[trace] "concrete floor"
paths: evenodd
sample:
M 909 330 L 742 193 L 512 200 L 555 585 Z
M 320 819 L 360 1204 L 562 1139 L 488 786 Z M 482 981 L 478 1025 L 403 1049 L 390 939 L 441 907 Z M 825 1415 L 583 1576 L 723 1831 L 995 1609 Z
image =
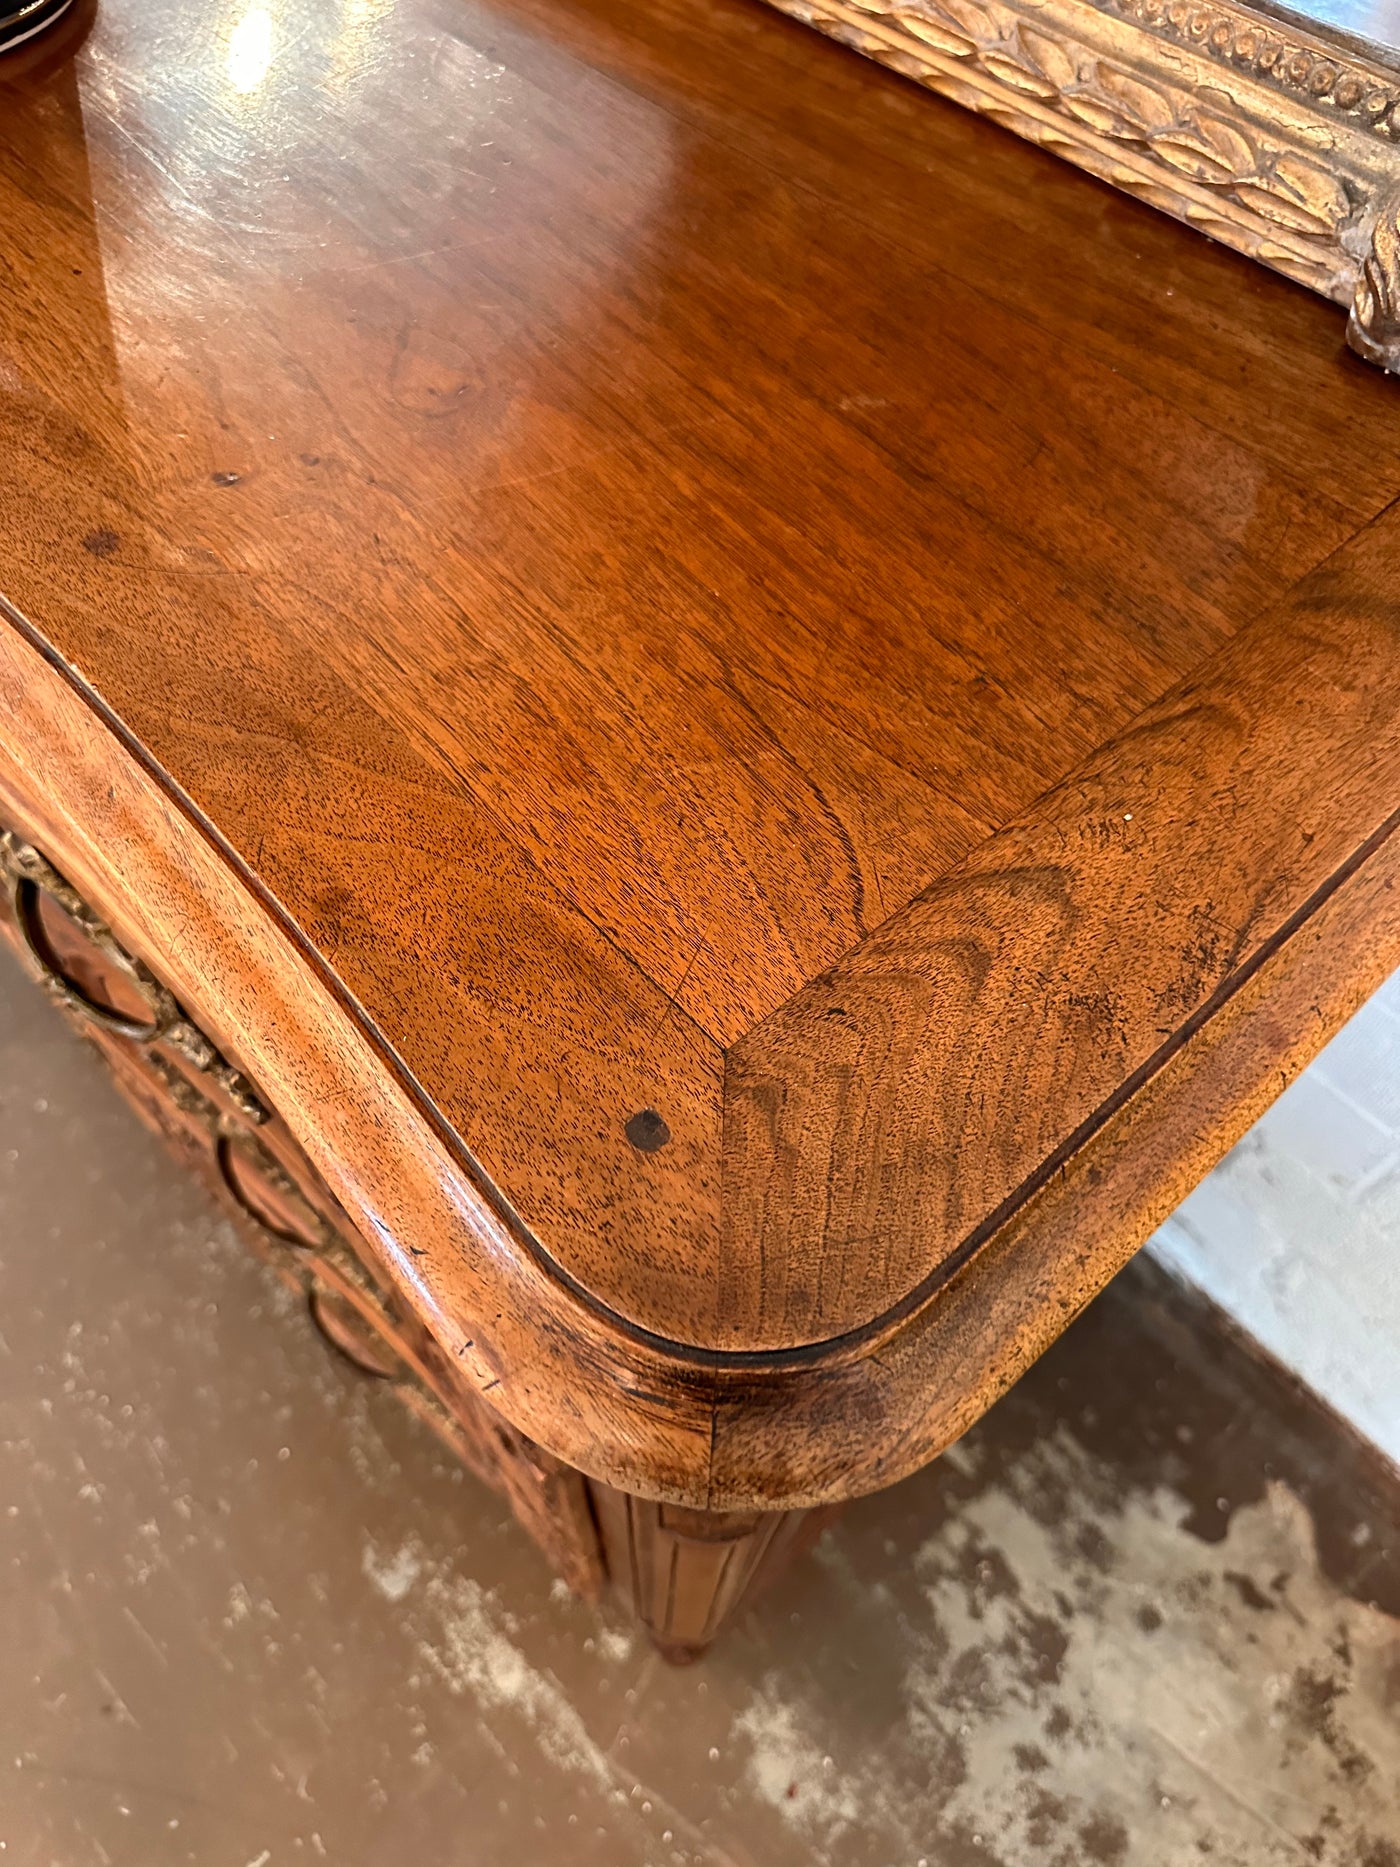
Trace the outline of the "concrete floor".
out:
M 1144 1261 L 1127 1273 L 994 1413 L 934 1470 L 849 1512 L 811 1559 L 694 1670 L 666 1669 L 613 1608 L 600 1613 L 567 1598 L 508 1515 L 382 1394 L 341 1372 L 199 1193 L 186 1185 L 34 990 L 0 959 L 0 1851 L 22 1867 L 311 1867 L 699 1867 L 1127 1867 L 1400 1866 L 1400 1480 Z

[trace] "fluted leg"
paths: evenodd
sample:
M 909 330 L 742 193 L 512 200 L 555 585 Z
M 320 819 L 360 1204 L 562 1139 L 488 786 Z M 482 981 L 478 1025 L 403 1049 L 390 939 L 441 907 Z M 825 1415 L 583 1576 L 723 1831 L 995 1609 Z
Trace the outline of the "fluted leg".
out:
M 835 1512 L 831 1509 L 783 1512 L 709 1512 L 646 1501 L 589 1481 L 610 1579 L 631 1600 L 637 1615 L 662 1654 L 674 1663 L 687 1663 L 699 1657 L 729 1619 L 818 1536 Z

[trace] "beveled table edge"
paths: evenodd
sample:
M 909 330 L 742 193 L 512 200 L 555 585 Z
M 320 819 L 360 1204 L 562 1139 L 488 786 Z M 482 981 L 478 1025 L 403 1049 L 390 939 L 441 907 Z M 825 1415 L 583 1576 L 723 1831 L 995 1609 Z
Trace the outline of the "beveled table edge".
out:
M 104 702 L 28 620 L 0 597 L 0 749 L 28 781 L 76 881 L 124 912 L 136 943 L 165 956 L 172 987 L 236 1042 L 321 1174 L 379 1249 L 389 1275 L 494 1406 L 532 1438 L 583 1471 L 637 1494 L 713 1509 L 788 1508 L 840 1499 L 887 1485 L 935 1457 L 1039 1354 L 1400 959 L 1400 844 L 1393 816 L 1137 1081 L 1125 1084 L 1095 1128 L 1110 1150 L 1077 1133 L 958 1259 L 865 1327 L 787 1350 L 713 1351 L 664 1340 L 615 1315 L 561 1272 L 483 1176 L 388 1042 L 258 878 Z M 1153 1137 L 1180 1128 L 1185 1108 L 1195 1141 L 1180 1152 Z

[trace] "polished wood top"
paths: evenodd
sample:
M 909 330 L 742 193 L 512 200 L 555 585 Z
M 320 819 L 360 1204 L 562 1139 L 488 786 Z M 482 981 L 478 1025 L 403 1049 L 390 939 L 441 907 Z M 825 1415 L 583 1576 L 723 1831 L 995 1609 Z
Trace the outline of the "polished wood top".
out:
M 1396 804 L 1395 523 L 1349 542 L 1400 493 L 1397 389 L 1348 355 L 1329 306 L 744 0 L 310 0 L 293 11 L 235 0 L 103 0 L 86 41 L 0 64 L 0 590 L 114 715 L 323 967 L 527 1250 L 611 1328 L 722 1355 L 852 1340 L 911 1313 L 1169 1059 L 1353 868 Z

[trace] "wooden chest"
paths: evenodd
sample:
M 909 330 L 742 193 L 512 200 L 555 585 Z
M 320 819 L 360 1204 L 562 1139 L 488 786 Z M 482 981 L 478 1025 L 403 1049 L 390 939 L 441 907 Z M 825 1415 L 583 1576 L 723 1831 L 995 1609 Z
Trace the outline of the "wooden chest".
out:
M 265 58 L 229 41 L 193 110 L 159 46 L 207 40 L 201 0 L 109 1 L 59 43 L 0 69 L 0 912 L 4 933 L 143 1113 L 226 1204 L 335 1346 L 402 1394 L 512 1506 L 575 1588 L 621 1585 L 664 1650 L 685 1658 L 840 1505 L 936 1458 L 1054 1337 L 1400 959 L 1400 432 L 1395 385 L 1345 355 L 1327 307 L 744 0 L 694 7 L 613 0 L 407 0 L 365 41 L 318 0 Z

